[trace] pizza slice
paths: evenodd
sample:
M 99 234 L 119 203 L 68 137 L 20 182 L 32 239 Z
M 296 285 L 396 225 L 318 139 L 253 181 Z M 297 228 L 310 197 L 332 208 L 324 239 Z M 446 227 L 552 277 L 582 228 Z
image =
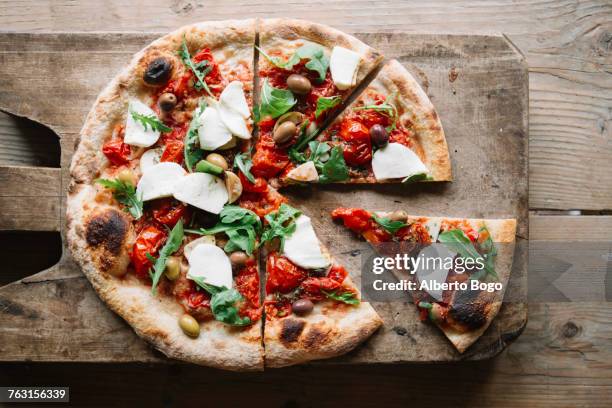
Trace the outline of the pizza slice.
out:
M 292 157 L 291 170 L 280 174 L 280 184 L 312 182 L 327 183 L 332 182 L 365 183 L 409 182 L 426 180 L 439 181 L 451 180 L 451 170 L 448 150 L 442 125 L 434 107 L 425 93 L 412 76 L 397 60 L 391 60 L 384 65 L 373 80 L 354 102 L 337 117 L 317 138 L 306 145 L 297 146 Z
M 442 264 L 431 268 L 417 267 L 413 273 L 398 270 L 394 271 L 398 278 L 411 280 L 416 283 L 417 290 L 410 292 L 423 320 L 428 320 L 437 325 L 461 354 L 483 334 L 497 314 L 501 306 L 505 289 L 510 275 L 514 248 L 516 219 L 468 219 L 441 217 L 420 217 L 407 215 L 404 211 L 386 212 L 372 212 L 358 208 L 338 208 L 331 213 L 333 219 L 341 222 L 348 228 L 365 239 L 381 252 L 387 255 L 408 253 L 414 256 L 425 255 L 441 259 L 453 259 L 453 264 Z M 494 292 L 489 289 L 501 283 Z M 473 260 L 468 268 L 467 258 Z M 464 288 L 457 287 L 461 283 L 466 284 Z
M 373 334 L 383 322 L 370 304 L 360 300 L 360 294 L 344 267 L 334 260 L 319 240 L 313 228 L 309 217 L 285 203 L 278 210 L 267 215 L 262 240 L 267 245 L 266 258 L 265 313 L 264 342 L 266 350 L 266 366 L 277 367 L 291 365 L 315 359 L 327 358 L 346 353 Z
M 325 121 L 333 115 L 366 77 L 381 62 L 382 57 L 378 52 L 351 36 L 326 26 L 305 21 L 281 18 L 262 20 L 259 27 L 258 66 L 259 102 L 256 108 L 259 136 L 253 158 L 253 174 L 268 179 L 279 177 L 293 168 L 292 156 L 302 150 L 317 133 Z
M 263 370 L 262 319 L 257 246 L 262 224 L 258 215 L 250 210 L 249 189 L 257 188 L 256 183 L 242 183 L 243 174 L 233 168 L 242 168 L 248 173 L 247 164 L 240 160 L 250 144 L 255 22 L 248 20 L 198 24 L 186 27 L 157 40 L 136 55 L 130 64 L 100 95 L 81 132 L 82 141 L 74 155 L 71 171 L 73 177 L 68 200 L 68 240 L 74 256 L 103 300 L 132 326 L 138 334 L 169 356 L 196 363 L 232 370 Z M 268 199 L 273 210 L 275 198 L 261 191 L 258 203 Z

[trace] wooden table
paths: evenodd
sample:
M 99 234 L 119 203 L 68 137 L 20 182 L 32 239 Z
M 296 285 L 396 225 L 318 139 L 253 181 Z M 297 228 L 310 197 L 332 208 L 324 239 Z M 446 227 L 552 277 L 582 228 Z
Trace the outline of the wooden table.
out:
M 605 0 L 580 3 L 560 1 L 538 2 L 406 2 L 330 1 L 287 4 L 283 1 L 218 3 L 176 0 L 170 4 L 152 0 L 146 10 L 118 0 L 88 4 L 26 0 L 18 2 L 0 2 L 0 28 L 13 31 L 162 31 L 194 21 L 231 18 L 289 16 L 315 20 L 352 32 L 381 32 L 400 31 L 482 34 L 503 32 L 525 54 L 530 71 L 530 241 L 565 241 L 570 234 L 577 241 L 610 242 L 612 237 L 612 185 L 610 127 L 612 78 L 610 74 L 611 23 L 612 5 Z M 529 323 L 522 337 L 499 357 L 490 361 L 453 366 L 411 366 L 301 367 L 244 376 L 193 367 L 46 365 L 9 365 L 0 370 L 0 384 L 70 384 L 73 388 L 73 401 L 85 401 L 88 395 L 98 390 L 102 378 L 111 386 L 97 400 L 99 405 L 109 405 L 118 400 L 167 405 L 206 395 L 210 404 L 235 394 L 243 402 L 262 397 L 275 405 L 308 406 L 320 395 L 331 405 L 346 404 L 416 403 L 433 400 L 446 405 L 515 406 L 521 403 L 531 406 L 604 406 L 609 403 L 612 388 L 611 311 L 609 304 L 597 298 L 598 302 L 534 303 L 530 305 Z M 58 148 L 51 140 L 28 135 L 42 130 L 3 115 L 0 124 L 0 158 L 2 164 L 55 166 L 59 163 L 45 157 Z M 42 208 L 40 221 L 33 222 L 31 229 L 58 230 L 47 215 L 58 209 Z M 53 169 L 40 169 L 41 174 L 50 174 L 47 182 L 41 182 L 41 191 L 54 193 Z M 3 190 L 0 184 L 0 208 L 19 192 Z M 587 264 L 589 260 L 570 259 L 576 265 Z M 568 215 L 567 210 L 578 210 L 575 215 Z M 589 271 L 577 269 L 576 274 Z

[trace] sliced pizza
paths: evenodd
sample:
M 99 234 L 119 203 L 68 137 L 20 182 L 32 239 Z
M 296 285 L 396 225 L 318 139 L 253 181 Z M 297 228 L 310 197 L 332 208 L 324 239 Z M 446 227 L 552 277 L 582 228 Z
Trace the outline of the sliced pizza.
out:
M 316 140 L 302 146 L 292 156 L 292 169 L 280 175 L 280 184 L 312 182 L 327 183 L 332 182 L 365 183 L 409 182 L 429 180 L 436 181 L 447 181 L 452 179 L 449 155 L 443 128 L 435 109 L 426 94 L 408 71 L 396 60 L 388 61 L 359 97 L 320 134 Z
M 382 57 L 378 52 L 351 36 L 326 26 L 306 21 L 281 18 L 262 20 L 259 29 L 259 64 L 258 68 L 259 102 L 255 112 L 259 130 L 259 136 L 253 158 L 253 174 L 268 179 L 280 177 L 295 168 L 293 156 L 300 153 L 317 133 L 327 118 L 338 110 L 354 90 L 381 61 Z
M 266 348 L 266 365 L 273 367 L 285 366 L 316 359 L 328 358 L 346 353 L 373 334 L 383 322 L 370 304 L 360 300 L 360 294 L 344 267 L 334 260 L 318 238 L 313 228 L 310 218 L 287 204 L 282 204 L 278 210 L 267 215 L 262 241 L 267 243 L 266 266 L 264 343 Z
M 332 218 L 341 222 L 348 228 L 365 239 L 381 252 L 398 253 L 410 253 L 416 256 L 423 254 L 432 243 L 439 243 L 428 256 L 453 259 L 462 258 L 464 266 L 468 258 L 473 259 L 470 267 L 456 267 L 463 263 L 454 262 L 450 265 L 431 268 L 417 268 L 411 273 L 395 270 L 398 277 L 410 279 L 416 283 L 418 289 L 410 292 L 423 320 L 429 320 L 438 326 L 461 354 L 483 334 L 497 314 L 501 306 L 505 289 L 510 275 L 515 241 L 516 219 L 471 219 L 409 216 L 404 211 L 386 212 L 372 212 L 358 208 L 338 208 L 332 212 Z M 501 289 L 490 291 L 490 285 L 472 285 L 472 281 L 487 283 L 501 283 Z M 466 282 L 466 288 L 460 289 L 456 284 Z M 440 288 L 439 283 L 448 285 Z
M 75 258 L 103 300 L 135 328 L 137 333 L 170 357 L 233 370 L 263 369 L 262 320 L 257 246 L 262 224 L 258 214 L 236 204 L 243 193 L 242 172 L 232 172 L 232 167 L 248 169 L 243 154 L 249 148 L 252 124 L 251 117 L 255 20 L 197 24 L 186 27 L 157 40 L 140 52 L 100 95 L 81 132 L 81 140 L 71 166 L 72 181 L 68 199 L 68 242 Z

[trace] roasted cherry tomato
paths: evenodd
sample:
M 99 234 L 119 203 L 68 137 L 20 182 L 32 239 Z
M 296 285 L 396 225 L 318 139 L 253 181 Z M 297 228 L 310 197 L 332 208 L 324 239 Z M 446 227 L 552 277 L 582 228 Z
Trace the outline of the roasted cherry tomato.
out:
M 131 255 L 131 260 L 136 273 L 139 277 L 143 278 L 148 276 L 148 271 L 153 265 L 146 255 L 147 253 L 152 256 L 156 256 L 158 251 L 166 237 L 166 232 L 159 228 L 153 225 L 151 225 L 146 227 L 139 233 L 132 250 Z
M 358 234 L 361 234 L 368 242 L 376 244 L 378 243 L 391 241 L 392 237 L 391 234 L 379 226 L 372 218 L 372 214 L 365 210 L 357 208 L 338 208 L 331 212 L 334 220 L 342 220 L 345 226 Z
M 160 159 L 161 162 L 174 162 L 180 164 L 183 162 L 183 149 L 184 145 L 182 140 L 169 140 L 166 144 L 165 148 Z
M 333 265 L 328 273 L 327 277 L 341 284 L 348 275 L 348 273 L 344 267 L 340 265 Z
M 317 299 L 321 298 L 325 296 L 321 291 L 333 292 L 342 287 L 342 285 L 337 281 L 333 279 L 326 277 L 310 277 L 301 282 L 300 287 L 307 296 L 313 299 Z
M 264 179 L 259 177 L 255 179 L 255 183 L 251 183 L 243 173 L 239 170 L 239 178 L 243 187 L 243 191 L 248 192 L 259 193 L 263 193 L 267 191 L 268 187 L 267 183 Z
M 339 135 L 343 142 L 343 146 L 344 158 L 347 163 L 352 166 L 362 166 L 371 162 L 372 158 L 372 151 L 371 140 L 368 128 L 359 121 L 348 119 L 350 120 L 344 120 L 341 125 Z
M 155 220 L 161 224 L 172 227 L 183 217 L 187 214 L 187 206 L 171 198 L 166 198 L 164 199 L 155 200 L 152 205 L 152 213 Z
M 129 159 L 131 152 L 130 146 L 126 144 L 120 139 L 116 139 L 108 142 L 104 144 L 102 150 L 105 155 L 112 164 L 117 166 L 122 165 L 129 163 Z
M 273 253 L 268 256 L 266 268 L 267 274 L 266 289 L 266 293 L 269 294 L 276 292 L 286 293 L 298 287 L 301 281 L 307 276 L 307 272 L 293 263 L 287 258 L 276 253 Z
M 265 193 L 260 193 L 244 192 L 239 199 L 239 204 L 241 207 L 255 212 L 258 216 L 263 217 L 269 213 L 278 210 L 278 209 L 282 203 L 287 202 L 287 199 L 274 190 L 268 189 Z
M 255 261 L 249 260 L 245 266 L 241 268 L 238 274 L 235 278 L 235 282 L 236 288 L 252 306 L 258 307 L 259 303 L 259 278 Z
M 268 179 L 279 174 L 290 162 L 286 149 L 280 148 L 273 141 L 271 133 L 267 133 L 265 134 L 262 132 L 256 146 L 256 151 L 252 158 L 253 165 L 251 169 L 251 173 L 256 176 Z
M 289 316 L 292 312 L 291 305 L 288 300 L 282 300 L 278 301 L 274 300 L 268 300 L 264 302 L 264 307 L 266 314 L 266 320 L 272 320 L 276 318 L 281 318 Z

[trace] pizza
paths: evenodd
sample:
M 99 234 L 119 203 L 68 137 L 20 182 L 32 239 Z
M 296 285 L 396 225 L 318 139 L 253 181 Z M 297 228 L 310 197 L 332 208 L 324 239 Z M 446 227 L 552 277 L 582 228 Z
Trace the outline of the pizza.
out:
M 433 244 L 440 243 L 430 255 L 438 257 L 445 255 L 454 258 L 474 258 L 480 255 L 486 262 L 470 268 L 444 267 L 429 271 L 417 267 L 413 274 L 403 270 L 393 270 L 397 277 L 410 279 L 418 285 L 411 293 L 422 321 L 430 321 L 438 327 L 461 354 L 482 335 L 497 314 L 501 306 L 504 292 L 511 270 L 516 228 L 516 219 L 469 219 L 442 217 L 410 216 L 405 211 L 383 212 L 373 212 L 360 208 L 341 208 L 332 211 L 331 217 L 339 222 L 374 246 L 377 251 L 389 256 L 407 253 L 417 256 Z M 421 282 L 433 280 L 448 284 L 449 288 L 438 288 L 430 285 L 422 289 Z M 470 285 L 463 289 L 452 287 L 451 283 L 469 282 L 473 280 L 486 285 Z M 500 291 L 487 290 L 488 284 L 500 283 Z
M 71 164 L 67 208 L 67 238 L 70 251 L 101 299 L 149 343 L 171 358 L 229 370 L 259 370 L 337 356 L 350 351 L 369 338 L 383 323 L 371 304 L 364 302 L 349 273 L 320 241 L 309 217 L 285 197 L 279 188 L 291 183 L 372 183 L 406 180 L 451 180 L 448 153 L 442 127 L 429 99 L 399 63 L 391 60 L 375 75 L 383 55 L 350 35 L 319 24 L 289 19 L 202 22 L 181 28 L 154 41 L 137 54 L 99 95 L 86 119 Z M 386 172 L 381 178 L 375 157 L 396 144 L 403 153 L 389 155 L 392 164 L 407 155 L 425 170 L 412 174 Z M 356 164 L 353 160 L 366 134 L 340 135 L 346 121 L 359 122 L 371 140 L 371 159 Z M 376 129 L 383 125 L 388 135 L 387 143 L 381 143 Z M 354 93 L 355 102 L 346 106 Z

